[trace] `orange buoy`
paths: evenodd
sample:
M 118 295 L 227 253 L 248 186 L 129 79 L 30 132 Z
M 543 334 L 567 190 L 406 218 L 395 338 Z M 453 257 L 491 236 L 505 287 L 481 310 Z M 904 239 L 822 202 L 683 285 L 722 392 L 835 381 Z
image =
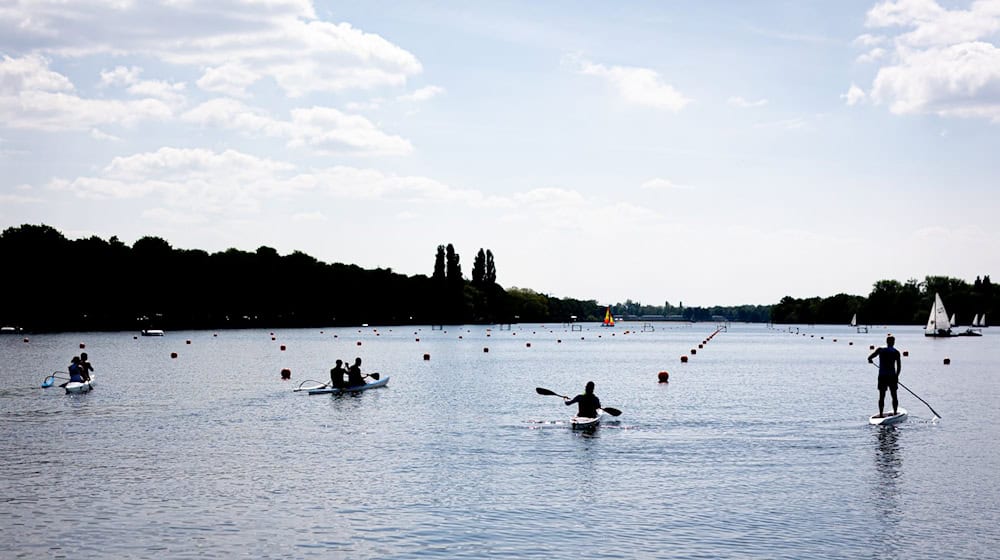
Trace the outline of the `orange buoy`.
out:
M 79 346 L 80 349 L 84 349 L 86 347 L 85 343 L 80 343 Z
M 526 342 L 526 347 L 530 348 L 531 347 L 531 343 L 529 341 L 527 344 Z
M 284 351 L 286 350 L 286 346 L 285 345 L 281 345 L 280 347 L 280 351 Z
M 179 355 L 175 352 L 172 352 L 170 355 L 170 356 L 172 359 L 176 359 L 178 356 Z
M 557 339 L 557 343 L 561 343 L 562 342 L 561 339 Z
M 357 341 L 356 344 L 357 346 L 361 346 L 362 344 L 362 342 L 361 341 Z
M 282 368 L 280 371 L 281 379 L 286 380 L 290 379 L 291 377 L 291 372 L 289 368 Z
M 273 341 L 277 340 L 276 339 L 276 337 L 272 336 L 271 339 Z
M 430 355 L 429 353 L 425 353 L 424 355 L 423 353 L 423 360 L 425 361 L 429 361 L 430 359 Z
M 944 358 L 943 363 L 945 365 L 950 365 L 951 361 L 950 358 L 946 358 L 948 357 Z
M 483 350 L 484 353 L 488 353 L 489 352 L 489 348 L 488 347 L 484 347 Z
M 875 346 L 874 345 L 870 345 L 869 348 L 870 350 L 874 350 L 875 348 Z
M 692 348 L 690 351 L 690 354 L 695 355 L 697 354 L 697 349 Z
M 687 363 L 688 361 L 688 356 L 684 355 L 682 355 L 680 359 L 681 362 L 683 363 Z
M 658 378 L 658 382 L 661 383 L 667 383 L 669 380 L 669 373 L 666 371 L 660 371 L 657 376 Z
M 416 342 L 420 342 L 420 338 L 416 338 L 415 340 Z
M 186 344 L 190 345 L 192 342 L 189 338 L 187 341 L 186 339 Z
M 903 354 L 903 356 L 908 357 L 909 355 L 908 351 L 904 351 Z
M 702 349 L 704 345 L 703 344 L 699 344 L 698 347 L 700 349 Z

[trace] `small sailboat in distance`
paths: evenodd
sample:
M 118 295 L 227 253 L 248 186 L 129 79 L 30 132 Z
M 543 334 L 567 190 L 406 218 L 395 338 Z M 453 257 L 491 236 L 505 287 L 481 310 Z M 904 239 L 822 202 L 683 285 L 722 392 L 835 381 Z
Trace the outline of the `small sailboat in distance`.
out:
M 929 317 L 925 329 L 925 336 L 938 337 L 949 337 L 954 336 L 951 330 L 951 323 L 942 301 L 938 293 L 935 293 L 935 300 L 930 311 Z
M 614 318 L 612 314 L 609 306 L 608 305 L 605 315 L 604 319 L 602 323 L 602 327 L 614 327 L 615 325 Z

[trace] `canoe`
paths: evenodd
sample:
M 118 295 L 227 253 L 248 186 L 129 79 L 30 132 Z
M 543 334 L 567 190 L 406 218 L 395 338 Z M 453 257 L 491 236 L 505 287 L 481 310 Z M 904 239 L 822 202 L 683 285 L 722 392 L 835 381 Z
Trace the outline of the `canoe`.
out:
M 573 429 L 592 429 L 597 427 L 600 423 L 604 412 L 599 410 L 597 417 L 586 417 L 576 416 L 572 417 L 570 422 Z
M 66 393 L 83 393 L 91 391 L 95 384 L 95 378 L 93 373 L 91 373 L 89 381 L 79 382 L 70 382 L 65 385 Z
M 908 414 L 904 408 L 899 407 L 896 414 L 887 413 L 887 415 L 883 417 L 878 417 L 878 415 L 874 415 L 869 418 L 869 423 L 873 425 L 889 425 L 902 422 L 907 418 Z
M 307 394 L 311 395 L 326 394 L 331 394 L 335 395 L 345 393 L 351 393 L 360 392 L 380 387 L 384 387 L 389 381 L 389 376 L 385 376 L 378 380 L 358 386 L 341 388 L 325 387 L 309 389 Z

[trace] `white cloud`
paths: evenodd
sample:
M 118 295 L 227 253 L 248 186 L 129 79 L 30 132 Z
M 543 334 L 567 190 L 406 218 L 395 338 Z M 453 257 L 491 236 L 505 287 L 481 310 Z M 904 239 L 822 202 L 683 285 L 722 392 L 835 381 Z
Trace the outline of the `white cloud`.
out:
M 108 134 L 96 128 L 92 128 L 90 131 L 90 137 L 96 140 L 109 141 L 120 141 L 120 138 L 116 136 Z
M 677 184 L 667 179 L 659 178 L 654 178 L 643 182 L 640 186 L 641 189 L 652 190 L 665 190 L 688 189 L 692 188 L 692 186 Z
M 742 108 L 747 108 L 760 107 L 765 105 L 768 103 L 767 99 L 761 99 L 754 101 L 747 100 L 740 96 L 729 97 L 727 101 L 729 105 Z
M 445 89 L 438 86 L 426 86 L 411 93 L 399 96 L 398 99 L 402 101 L 408 101 L 419 102 L 426 101 L 444 93 Z
M 845 100 L 848 106 L 853 106 L 862 102 L 866 99 L 867 95 L 861 88 L 854 84 L 852 84 L 847 92 L 840 97 Z
M 400 137 L 384 133 L 366 118 L 358 115 L 348 115 L 332 108 L 318 107 L 291 110 L 291 120 L 282 121 L 233 99 L 216 99 L 199 105 L 183 115 L 184 120 L 206 126 L 213 126 L 240 131 L 252 135 L 260 135 L 285 139 L 289 147 L 307 147 L 322 153 L 349 153 L 371 155 L 406 155 L 413 151 L 412 143 Z
M 81 98 L 74 93 L 75 88 L 68 78 L 49 69 L 47 60 L 41 57 L 31 55 L 16 59 L 5 56 L 0 65 L 0 121 L 7 127 L 36 129 L 49 131 L 68 130 L 88 130 L 98 125 L 113 124 L 129 126 L 141 120 L 162 120 L 172 117 L 172 108 L 162 100 L 151 97 L 127 101 Z
M 243 64 L 237 63 L 228 63 L 220 66 L 205 69 L 203 76 L 197 81 L 197 85 L 203 90 L 216 93 L 222 93 L 234 97 L 247 97 L 246 88 L 258 81 L 261 77 L 259 73 L 253 71 Z
M 887 105 L 893 114 L 935 114 L 945 117 L 977 118 L 1000 122 L 1000 51 L 993 41 L 1000 30 L 1000 3 L 995 0 L 980 0 L 972 2 L 967 9 L 946 9 L 934 0 L 898 0 L 877 3 L 867 14 L 866 25 L 871 28 L 887 28 L 899 32 L 893 39 L 892 51 L 875 49 L 859 57 L 859 62 L 887 61 L 877 71 L 868 97 L 875 103 Z
M 61 0 L 40 0 L 0 10 L 0 49 L 27 44 L 35 45 L 35 51 L 59 56 L 78 57 L 100 54 L 148 56 L 173 65 L 205 68 L 200 87 L 237 96 L 259 76 L 272 78 L 289 96 L 298 97 L 313 92 L 337 92 L 349 89 L 404 85 L 408 77 L 422 72 L 421 63 L 410 53 L 375 34 L 363 32 L 346 23 L 332 23 L 319 20 L 309 0 L 223 0 L 207 3 L 187 0 L 156 3 L 121 1 L 81 0 L 73 3 Z
M 100 72 L 100 84 L 105 87 L 110 86 L 126 86 L 134 84 L 139 81 L 139 76 L 142 72 L 141 68 L 133 66 L 127 68 L 123 66 L 118 66 L 111 70 L 105 70 Z
M 664 83 L 659 73 L 651 69 L 638 67 L 614 66 L 608 66 L 597 64 L 581 59 L 572 57 L 568 60 L 578 65 L 578 70 L 581 74 L 598 77 L 604 80 L 618 91 L 622 98 L 628 103 L 673 111 L 680 111 L 692 101 L 672 86 Z

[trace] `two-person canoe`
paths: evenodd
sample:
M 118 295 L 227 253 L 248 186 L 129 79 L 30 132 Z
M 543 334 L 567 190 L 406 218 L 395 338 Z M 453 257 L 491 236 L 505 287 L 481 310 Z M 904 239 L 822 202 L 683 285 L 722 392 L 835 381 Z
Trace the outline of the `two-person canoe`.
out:
M 878 414 L 874 415 L 869 418 L 869 423 L 873 425 L 889 425 L 899 423 L 905 420 L 908 415 L 907 411 L 903 408 L 899 407 L 895 414 L 890 413 L 880 416 Z
M 91 391 L 95 384 L 95 378 L 92 372 L 88 381 L 78 382 L 67 382 L 64 386 L 66 393 L 83 393 Z
M 326 387 L 319 387 L 307 390 L 309 395 L 328 394 L 338 394 L 359 392 L 385 386 L 389 380 L 389 376 L 385 376 L 375 381 L 362 385 L 342 388 Z

